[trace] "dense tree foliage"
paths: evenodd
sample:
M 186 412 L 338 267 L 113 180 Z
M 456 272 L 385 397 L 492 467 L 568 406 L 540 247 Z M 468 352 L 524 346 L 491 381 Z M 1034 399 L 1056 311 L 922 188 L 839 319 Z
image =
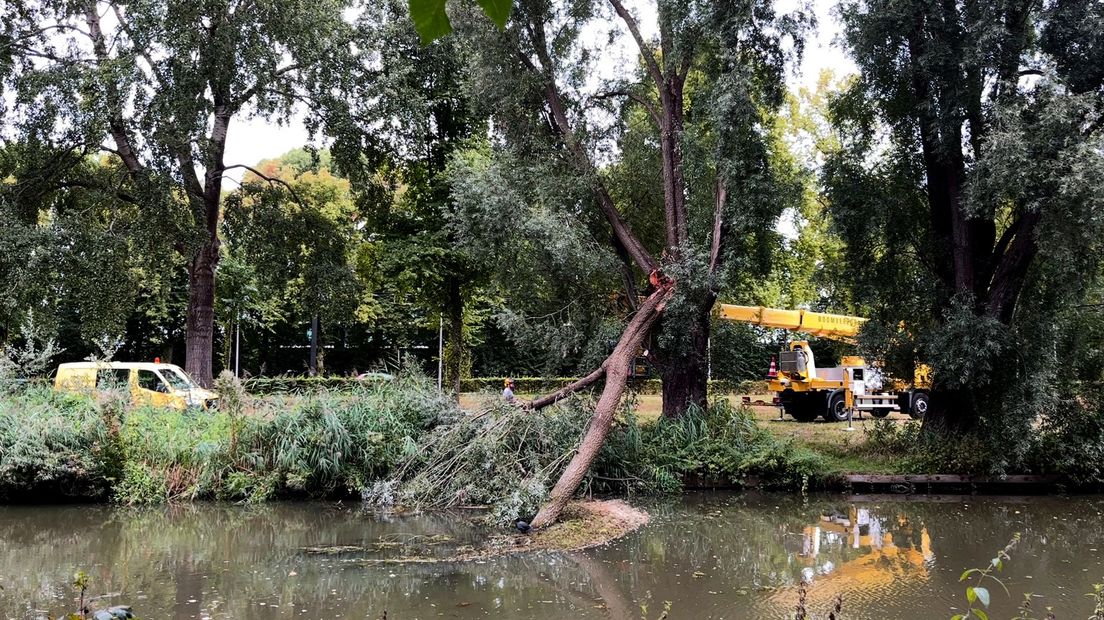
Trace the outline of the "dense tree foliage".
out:
M 229 171 L 253 162 L 225 162 L 226 144 L 233 134 L 231 121 L 245 117 L 286 118 L 298 101 L 308 94 L 328 105 L 324 124 L 335 126 L 345 99 L 358 96 L 360 71 L 353 27 L 343 18 L 343 2 L 190 2 L 117 3 L 93 2 L 20 2 L 4 5 L 4 90 L 14 98 L 14 111 L 6 120 L 13 135 L 36 148 L 57 151 L 63 159 L 53 159 L 48 175 L 16 177 L 18 185 L 41 180 L 46 184 L 37 191 L 90 186 L 93 182 L 73 167 L 88 153 L 112 152 L 126 173 L 127 193 L 117 184 L 103 187 L 141 208 L 142 217 L 158 224 L 188 265 L 188 298 L 186 323 L 187 367 L 202 383 L 211 382 L 214 339 L 215 274 L 220 257 L 219 222 L 224 178 Z
M 0 9 L 0 67 L 4 112 L 0 151 L 0 347 L 28 375 L 82 357 L 173 358 L 205 382 L 218 365 L 256 374 L 363 371 L 413 355 L 434 366 L 439 332 L 445 339 L 444 382 L 455 393 L 465 373 L 578 376 L 568 391 L 604 384 L 594 431 L 607 427 L 637 361 L 663 382 L 664 413 L 671 418 L 707 404 L 707 378 L 760 378 L 783 337 L 711 318 L 717 300 L 869 315 L 863 347 L 902 378 L 923 362 L 935 371 L 928 430 L 978 435 L 994 448 L 993 469 L 1008 468 L 1044 443 L 1073 464 L 1104 436 L 1100 259 L 1104 250 L 1104 6 L 1094 0 L 969 2 L 922 0 L 845 0 L 839 5 L 843 41 L 860 72 L 852 76 L 825 74 L 811 89 L 786 88 L 813 25 L 804 14 L 780 14 L 772 2 L 572 0 L 403 1 L 9 2 Z M 313 144 L 262 162 L 225 160 L 238 121 L 258 117 L 277 124 L 304 117 Z M 819 361 L 842 351 L 814 342 Z
M 841 139 L 825 166 L 824 177 L 833 215 L 847 246 L 847 263 L 855 271 L 856 295 L 882 309 L 881 333 L 873 336 L 886 348 L 911 350 L 935 370 L 929 427 L 959 430 L 985 426 L 1014 452 L 1034 419 L 1056 406 L 1053 391 L 1060 361 L 1053 357 L 1055 332 L 1069 306 L 1080 301 L 1098 273 L 1102 216 L 1104 82 L 1098 69 L 1100 3 L 1001 2 L 983 3 L 863 0 L 842 4 L 846 41 L 861 75 L 833 104 L 832 117 Z M 905 320 L 904 333 L 886 328 Z

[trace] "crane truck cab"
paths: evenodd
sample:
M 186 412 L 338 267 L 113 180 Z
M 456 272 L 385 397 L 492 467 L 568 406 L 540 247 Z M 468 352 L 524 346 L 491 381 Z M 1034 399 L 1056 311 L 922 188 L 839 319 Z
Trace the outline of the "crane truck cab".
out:
M 216 406 L 219 394 L 200 387 L 180 366 L 157 362 L 76 362 L 58 365 L 55 380 L 55 389 L 60 391 L 90 393 L 121 391 L 129 393 L 131 402 L 137 406 L 145 405 L 182 410 L 194 407 L 207 409 Z
M 777 371 L 769 377 L 769 388 L 786 414 L 801 422 L 810 422 L 821 416 L 828 421 L 847 421 L 850 410 L 867 412 L 876 417 L 884 417 L 895 410 L 906 413 L 915 419 L 922 418 L 927 409 L 927 367 L 919 366 L 912 382 L 890 381 L 877 363 L 869 364 L 860 356 L 843 356 L 840 365 L 835 367 L 818 367 L 808 340 L 794 340 L 780 353 Z M 867 319 L 853 316 L 761 307 L 719 304 L 718 318 L 799 332 L 851 343 Z

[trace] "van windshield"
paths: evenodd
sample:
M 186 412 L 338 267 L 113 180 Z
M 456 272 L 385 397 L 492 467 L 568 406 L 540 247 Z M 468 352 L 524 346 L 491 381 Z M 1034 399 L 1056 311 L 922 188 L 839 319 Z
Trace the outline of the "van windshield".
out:
M 161 374 L 167 383 L 171 385 L 174 389 L 181 390 L 191 390 L 198 386 L 184 373 L 172 368 L 161 368 Z

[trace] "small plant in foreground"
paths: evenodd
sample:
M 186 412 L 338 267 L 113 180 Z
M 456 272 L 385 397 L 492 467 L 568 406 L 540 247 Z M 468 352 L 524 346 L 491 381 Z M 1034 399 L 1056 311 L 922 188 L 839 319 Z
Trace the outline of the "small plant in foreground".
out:
M 1104 583 L 1093 584 L 1093 592 L 1086 595 L 1092 598 L 1094 602 L 1094 612 L 1089 618 L 1089 620 L 1104 620 Z
M 89 577 L 84 571 L 79 571 L 74 575 L 73 587 L 78 590 L 78 610 L 61 617 L 57 620 L 122 620 L 135 619 L 131 607 L 123 605 L 115 606 L 93 612 L 90 611 L 85 599 L 88 587 Z
M 983 585 L 988 581 L 995 582 L 1008 592 L 1002 581 L 993 575 L 994 571 L 999 573 L 1003 568 L 1003 561 L 1010 559 L 1010 553 L 1020 541 L 1020 533 L 1017 532 L 1006 546 L 1000 550 L 985 569 L 971 568 L 963 572 L 960 578 L 960 582 L 965 582 L 973 576 L 977 577 L 974 584 L 966 588 L 966 594 L 968 605 L 966 612 L 952 616 L 952 620 L 964 620 L 974 617 L 980 620 L 988 620 L 987 610 L 991 601 L 989 589 Z M 980 603 L 980 608 L 976 605 Z

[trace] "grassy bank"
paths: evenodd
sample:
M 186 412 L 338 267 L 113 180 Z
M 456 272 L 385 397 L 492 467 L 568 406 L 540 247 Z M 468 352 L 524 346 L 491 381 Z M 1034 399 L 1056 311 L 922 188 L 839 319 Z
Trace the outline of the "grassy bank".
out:
M 229 380 L 219 388 L 225 399 L 220 411 L 173 411 L 130 407 L 124 400 L 57 393 L 45 386 L 23 386 L 0 394 L 0 501 L 112 501 L 136 503 L 205 499 L 256 501 L 279 498 L 362 498 L 377 504 L 410 509 L 435 508 L 465 504 L 491 505 L 491 518 L 501 524 L 534 511 L 569 460 L 594 406 L 584 395 L 538 413 L 505 406 L 490 396 L 477 408 L 462 409 L 420 376 L 401 376 L 392 382 L 366 383 L 338 391 L 312 390 L 304 393 L 249 397 Z M 844 473 L 990 473 L 995 453 L 968 438 L 951 441 L 929 437 L 905 420 L 865 421 L 857 432 L 845 433 L 843 425 L 778 422 L 769 408 L 743 407 L 721 398 L 707 411 L 694 410 L 679 420 L 640 419 L 640 400 L 628 400 L 584 486 L 585 491 L 611 494 L 674 493 L 688 486 L 753 484 L 772 489 L 821 488 Z M 1092 482 L 1101 478 L 1085 423 L 1080 424 L 1078 444 L 1063 427 L 1040 428 L 1037 450 L 1021 457 L 1009 473 L 1057 473 Z

